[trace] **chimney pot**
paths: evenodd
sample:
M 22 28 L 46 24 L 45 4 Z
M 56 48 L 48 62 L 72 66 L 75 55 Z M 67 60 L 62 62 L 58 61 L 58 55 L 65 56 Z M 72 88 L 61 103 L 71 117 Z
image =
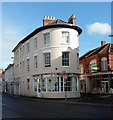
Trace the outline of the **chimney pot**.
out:
M 101 41 L 101 46 L 104 46 L 106 43 L 106 41 Z
M 53 21 L 54 19 L 55 21 L 55 17 L 49 16 L 44 16 L 43 23 L 44 26 L 52 23 Z
M 75 14 L 71 14 L 73 15 L 68 19 L 68 23 L 75 25 L 76 25 L 76 19 Z
M 47 19 L 49 19 L 49 16 L 47 16 Z

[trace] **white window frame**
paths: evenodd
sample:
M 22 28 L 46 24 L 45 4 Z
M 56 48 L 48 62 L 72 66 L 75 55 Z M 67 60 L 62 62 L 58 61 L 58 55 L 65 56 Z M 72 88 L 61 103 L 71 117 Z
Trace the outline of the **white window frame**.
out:
M 108 58 L 104 57 L 102 58 L 101 59 L 101 70 L 103 71 L 107 71 L 108 70 L 108 66 L 107 59 Z
M 71 92 L 79 92 L 78 77 L 70 76 L 71 78 L 70 82 L 69 80 L 67 80 L 63 79 L 66 77 L 62 76 L 55 76 L 54 77 L 50 76 L 47 75 L 48 76 L 44 75 L 46 76 L 43 76 L 43 83 L 41 80 L 43 86 L 44 85 L 42 88 L 46 88 L 41 90 L 43 91 L 40 92 L 45 93 L 59 93 L 63 92 L 62 93 L 66 91 Z M 61 78 L 62 77 L 62 84 L 61 82 Z M 65 80 L 66 81 L 67 84 L 65 84 Z M 50 80 L 52 81 L 49 81 Z M 62 90 L 61 89 L 62 87 Z
M 34 50 L 35 50 L 39 47 L 36 45 L 38 45 L 37 41 L 37 37 L 34 37 Z
M 50 43 L 50 34 L 51 33 L 47 32 L 43 34 L 44 36 L 44 45 L 49 45 Z
M 67 31 L 62 31 L 62 39 L 61 43 L 64 44 L 69 44 L 70 42 L 70 35 L 69 34 L 71 34 Z M 63 34 L 67 34 L 69 35 L 67 36 Z
M 89 71 L 92 72 L 93 72 L 92 69 L 92 65 L 97 65 L 97 61 L 98 60 L 94 59 L 90 61 L 89 66 Z
M 82 75 L 84 73 L 84 69 L 83 64 L 80 64 L 80 71 Z
M 22 62 L 20 62 L 20 74 L 23 72 L 21 71 L 22 69 Z
M 23 45 L 22 49 L 23 47 L 23 56 L 25 53 L 25 46 Z
M 30 43 L 28 41 L 26 44 L 27 49 L 26 47 L 27 51 L 27 55 L 30 51 Z
M 37 68 L 38 68 L 38 58 L 36 54 L 34 57 L 34 67 Z
M 23 65 L 23 74 L 25 70 L 25 63 L 24 59 L 22 65 L 23 63 L 22 67 Z
M 51 67 L 51 52 L 42 53 L 44 54 L 44 66 L 47 67 Z M 45 56 L 48 55 L 49 54 L 49 56 Z M 49 61 L 49 62 L 48 63 L 48 61 Z
M 20 59 L 22 55 L 22 48 L 20 46 Z
M 27 71 L 30 71 L 30 59 L 28 58 L 26 62 L 27 66 Z
M 62 54 L 62 67 L 70 67 L 70 58 L 70 52 L 68 51 L 63 51 Z M 63 58 L 63 53 L 69 53 L 69 58 Z M 68 64 L 69 64 L 69 65 L 64 65 L 63 64 L 63 60 L 68 60 L 69 62 Z

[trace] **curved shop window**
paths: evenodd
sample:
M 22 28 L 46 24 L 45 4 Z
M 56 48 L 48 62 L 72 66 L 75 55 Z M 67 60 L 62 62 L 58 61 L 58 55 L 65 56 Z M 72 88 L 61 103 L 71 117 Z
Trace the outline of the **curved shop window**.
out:
M 50 77 L 43 77 L 42 82 L 42 87 L 41 91 L 44 92 L 59 92 L 70 91 L 74 92 L 78 91 L 78 79 L 75 77 L 70 76 L 66 78 L 67 77 L 62 76 L 58 77 L 52 76 Z

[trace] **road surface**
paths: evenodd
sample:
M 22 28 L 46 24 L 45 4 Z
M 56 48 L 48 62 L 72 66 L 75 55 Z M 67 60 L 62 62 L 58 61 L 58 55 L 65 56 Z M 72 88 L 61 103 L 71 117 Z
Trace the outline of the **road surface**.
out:
M 60 100 L 54 100 L 36 99 L 38 100 L 34 99 L 21 97 L 5 94 L 3 94 L 2 97 L 2 118 L 107 118 L 111 118 L 113 117 L 112 115 L 113 107 L 109 106 L 96 105 L 92 104 L 83 104 L 60 102 Z

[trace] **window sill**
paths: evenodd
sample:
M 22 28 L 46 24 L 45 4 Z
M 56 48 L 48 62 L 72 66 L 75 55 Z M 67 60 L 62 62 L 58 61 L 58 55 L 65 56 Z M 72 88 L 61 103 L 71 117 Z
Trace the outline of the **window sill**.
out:
M 44 46 L 50 46 L 50 44 L 44 44 Z
M 69 66 L 61 66 L 64 67 L 71 67 Z
M 79 93 L 79 91 L 46 91 L 48 92 L 44 91 L 41 91 L 41 93 L 66 93 L 64 92 L 72 93 L 76 93 L 74 92 Z
M 61 45 L 70 45 L 70 43 L 61 43 Z
M 44 66 L 44 68 L 51 68 L 51 66 Z

